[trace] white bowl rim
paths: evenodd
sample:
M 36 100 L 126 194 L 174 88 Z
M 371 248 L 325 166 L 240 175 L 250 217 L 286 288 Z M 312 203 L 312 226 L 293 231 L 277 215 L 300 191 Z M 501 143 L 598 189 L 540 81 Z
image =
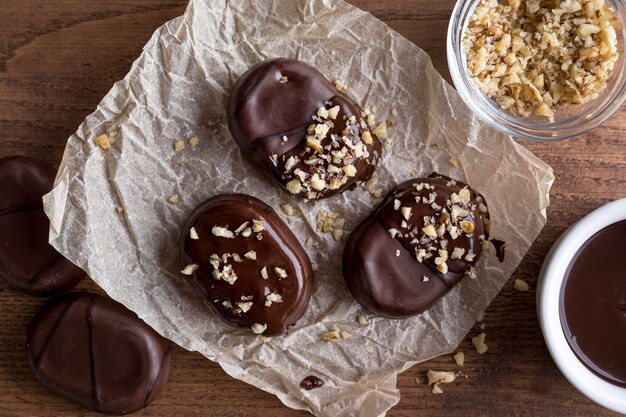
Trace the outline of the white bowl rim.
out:
M 541 329 L 549 351 L 559 369 L 572 385 L 583 394 L 593 401 L 606 408 L 619 413 L 626 414 L 626 389 L 611 384 L 590 371 L 578 358 L 571 349 L 562 329 L 559 308 L 561 290 L 567 269 L 575 255 L 584 243 L 596 233 L 610 225 L 626 219 L 626 197 L 607 204 L 592 212 L 566 231 L 554 245 L 547 256 L 540 273 L 537 294 L 537 308 Z

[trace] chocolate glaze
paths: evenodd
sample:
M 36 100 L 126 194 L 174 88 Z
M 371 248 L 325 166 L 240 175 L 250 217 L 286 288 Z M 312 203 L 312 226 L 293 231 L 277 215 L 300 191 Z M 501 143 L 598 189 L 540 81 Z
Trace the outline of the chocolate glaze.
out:
M 64 258 L 48 243 L 49 221 L 43 210 L 42 196 L 51 190 L 55 173 L 51 168 L 41 162 L 29 158 L 17 156 L 0 159 L 0 277 L 14 286 L 34 295 L 46 295 L 66 291 L 74 287 L 85 275 L 83 271 Z
M 133 313 L 117 302 L 99 295 L 86 293 L 70 293 L 52 300 L 37 313 L 28 326 L 27 339 L 27 351 L 28 363 L 39 382 L 47 388 L 69 400 L 91 409 L 108 414 L 123 414 L 133 412 L 145 407 L 163 391 L 169 375 L 170 365 L 170 349 L 168 341 L 160 336 Z
M 184 226 L 180 242 L 180 252 L 183 266 L 195 264 L 200 267 L 188 278 L 198 291 L 205 296 L 209 305 L 227 321 L 242 327 L 250 327 L 256 324 L 268 326 L 261 334 L 272 335 L 283 333 L 304 314 L 313 290 L 313 272 L 308 255 L 288 227 L 271 207 L 254 197 L 238 194 L 222 194 L 207 200 L 194 211 Z M 232 238 L 214 236 L 212 232 L 214 226 L 224 227 L 233 232 L 246 222 L 252 227 L 252 220 L 261 220 L 264 230 L 252 233 L 249 237 L 244 237 L 245 229 Z M 223 271 L 224 265 L 231 265 L 238 278 L 232 284 L 223 279 L 216 279 L 213 271 Z M 278 294 L 283 301 L 265 305 L 269 294 Z M 287 276 L 281 279 L 274 271 L 274 267 L 282 268 Z M 256 260 L 248 258 L 244 255 L 250 251 L 255 251 Z M 191 227 L 197 232 L 199 239 L 191 239 Z M 219 264 L 211 264 L 211 255 L 219 257 Z M 239 261 L 232 255 L 223 263 L 224 254 L 238 255 Z M 266 266 L 267 279 L 262 278 L 261 271 Z M 248 311 L 243 311 L 239 303 L 250 307 Z
M 324 381 L 317 377 L 312 375 L 305 377 L 300 383 L 300 387 L 303 389 L 308 390 L 312 390 L 323 386 L 324 385 Z
M 596 234 L 585 243 L 574 257 L 568 268 L 561 295 L 560 312 L 562 327 L 571 348 L 584 365 L 598 376 L 612 384 L 626 388 L 626 221 L 621 221 L 607 227 Z
M 377 209 L 352 232 L 345 247 L 342 263 L 344 278 L 351 293 L 363 307 L 377 315 L 390 318 L 405 318 L 421 313 L 429 308 L 467 275 L 475 275 L 473 267 L 481 256 L 483 242 L 488 241 L 489 217 L 486 203 L 483 197 L 472 190 L 465 184 L 437 174 L 432 174 L 428 177 L 411 180 L 401 184 L 391 191 Z M 454 204 L 468 209 L 454 220 L 450 217 L 450 225 L 458 228 L 461 221 L 471 221 L 474 226 L 473 232 L 467 233 L 457 229 L 458 234 L 454 240 L 449 229 L 433 239 L 428 237 L 422 230 L 426 224 L 432 224 L 435 228 L 441 225 L 446 216 L 441 211 L 451 214 L 451 196 L 457 196 L 466 186 L 469 192 L 469 201 Z M 436 259 L 443 256 L 438 251 L 444 246 L 448 253 L 445 262 L 448 270 L 444 273 L 437 270 Z M 453 259 L 453 248 L 464 249 L 461 259 Z M 412 208 L 408 222 L 402 214 L 402 207 Z M 417 260 L 417 253 L 422 250 L 422 263 Z M 471 252 L 474 257 L 465 258 Z M 434 197 L 435 208 L 431 206 Z M 415 185 L 423 188 L 418 190 Z
M 305 63 L 290 59 L 274 59 L 257 64 L 247 71 L 236 83 L 228 105 L 229 128 L 237 143 L 246 157 L 260 165 L 267 171 L 283 186 L 298 177 L 296 173 L 299 169 L 308 176 L 304 184 L 316 173 L 330 183 L 331 176 L 341 179 L 342 184 L 334 189 L 327 187 L 322 190 L 303 190 L 299 194 L 310 199 L 327 197 L 346 190 L 371 177 L 382 154 L 382 145 L 379 139 L 372 135 L 359 105 L 345 93 L 341 92 L 318 71 Z M 329 124 L 333 125 L 321 143 L 323 151 L 318 155 L 306 145 L 307 130 L 311 124 L 321 122 L 313 117 L 321 107 L 329 108 L 340 106 L 338 116 Z M 340 167 L 346 164 L 352 164 L 358 173 L 353 177 L 347 177 L 343 172 L 330 174 L 328 170 L 332 157 L 330 153 L 346 146 L 361 146 L 362 133 L 368 131 L 373 139 L 371 145 L 363 142 L 365 154 L 358 156 L 353 151 L 340 162 L 336 160 L 331 164 Z M 285 166 L 291 156 L 298 159 L 289 170 Z M 315 159 L 316 164 L 306 164 L 305 160 Z M 350 145 L 345 145 L 341 136 L 345 136 Z M 354 125 L 347 120 L 355 116 Z M 271 159 L 276 154 L 275 164 Z

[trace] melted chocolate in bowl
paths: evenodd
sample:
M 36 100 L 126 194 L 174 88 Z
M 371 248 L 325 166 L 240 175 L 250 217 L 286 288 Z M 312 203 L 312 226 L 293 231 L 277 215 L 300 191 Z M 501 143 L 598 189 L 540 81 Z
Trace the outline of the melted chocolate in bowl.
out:
M 574 257 L 568 269 L 561 294 L 560 315 L 563 330 L 572 350 L 584 365 L 598 376 L 610 383 L 622 387 L 626 387 L 626 220 L 608 226 L 594 235 L 585 243 Z

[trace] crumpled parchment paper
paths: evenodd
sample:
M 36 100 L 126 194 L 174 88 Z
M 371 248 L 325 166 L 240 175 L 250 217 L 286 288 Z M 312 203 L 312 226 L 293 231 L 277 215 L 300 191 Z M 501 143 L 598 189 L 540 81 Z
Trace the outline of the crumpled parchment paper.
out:
M 192 0 L 184 16 L 170 21 L 156 31 L 124 80 L 117 83 L 69 140 L 53 191 L 45 199 L 45 209 L 51 220 L 51 243 L 64 255 L 85 270 L 111 297 L 126 305 L 162 335 L 219 363 L 227 373 L 277 396 L 289 407 L 308 410 L 318 416 L 380 416 L 400 400 L 395 376 L 418 362 L 453 351 L 513 272 L 544 225 L 549 191 L 553 178 L 551 168 L 508 137 L 489 128 L 472 115 L 455 92 L 434 69 L 427 54 L 369 14 L 339 0 Z M 478 279 L 466 279 L 424 315 L 405 320 L 388 320 L 367 315 L 346 291 L 339 266 L 344 241 L 336 242 L 331 235 L 316 233 L 316 215 L 321 209 L 336 212 L 346 219 L 345 231 L 350 231 L 380 202 L 363 188 L 314 204 L 296 199 L 278 187 L 269 176 L 242 158 L 227 128 L 226 104 L 230 90 L 239 76 L 258 61 L 280 56 L 297 58 L 315 66 L 331 80 L 340 79 L 363 106 L 376 106 L 378 119 L 393 121 L 389 146 L 376 174 L 383 193 L 402 180 L 436 171 L 465 181 L 486 197 L 492 214 L 493 237 L 507 242 L 506 261 L 500 264 L 493 249 L 486 251 L 478 264 Z M 273 206 L 304 244 L 311 236 L 318 247 L 306 246 L 312 261 L 318 264 L 315 292 L 306 314 L 288 334 L 265 342 L 246 329 L 235 329 L 218 318 L 181 276 L 177 245 L 182 224 L 195 206 L 215 194 L 234 191 L 253 195 Z M 310 373 L 323 379 L 326 385 L 311 391 L 302 390 L 298 383 Z M 106 151 L 95 145 L 94 139 L 102 133 L 118 134 L 116 142 Z M 352 337 L 332 342 L 322 340 L 320 334 L 335 329 L 350 332 Z M 199 146 L 174 153 L 173 142 L 198 136 Z M 284 215 L 279 205 L 288 202 L 304 214 L 298 217 Z M 368 325 L 357 324 L 357 315 L 368 316 Z M 173 195 L 181 196 L 178 205 L 167 201 Z

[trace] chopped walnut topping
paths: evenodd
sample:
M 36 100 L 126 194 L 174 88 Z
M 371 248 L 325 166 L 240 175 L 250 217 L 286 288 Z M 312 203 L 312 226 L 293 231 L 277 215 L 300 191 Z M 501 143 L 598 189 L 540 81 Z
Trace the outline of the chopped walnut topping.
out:
M 267 328 L 267 324 L 262 324 L 256 323 L 251 326 L 252 331 L 256 334 L 262 334 Z
M 453 358 L 455 362 L 458 366 L 464 366 L 465 355 L 463 352 L 459 351 L 453 355 Z
M 387 131 L 388 123 L 386 122 L 382 122 L 371 132 L 376 136 L 381 139 L 387 139 Z
M 255 251 L 248 251 L 248 252 L 244 254 L 244 257 L 251 260 L 255 260 L 257 259 L 257 255 Z
M 239 226 L 235 231 L 235 235 L 239 235 L 241 233 L 248 227 L 249 223 L 250 222 L 245 222 Z
M 296 211 L 294 207 L 290 204 L 289 203 L 285 203 L 281 205 L 281 207 L 284 213 L 289 216 L 293 216 L 296 215 Z
M 519 279 L 516 279 L 514 282 L 514 289 L 521 292 L 524 292 L 529 290 L 529 286 L 527 282 L 523 280 Z
M 465 248 L 455 247 L 451 255 L 451 259 L 461 259 L 465 252 Z
M 473 233 L 475 227 L 473 222 L 471 221 L 461 221 L 459 225 L 460 225 L 461 230 L 466 233 L 469 234 Z
M 279 279 L 284 279 L 288 277 L 288 275 L 286 271 L 282 268 L 278 267 L 274 267 L 273 269 L 274 273 L 278 276 Z
M 408 221 L 411 215 L 412 210 L 411 207 L 402 207 L 401 209 L 401 213 L 404 218 L 404 219 Z
M 429 237 L 433 239 L 437 238 L 437 236 L 438 236 L 434 226 L 431 224 L 427 224 L 426 226 L 422 228 L 423 233 L 427 235 Z
M 180 198 L 177 194 L 172 196 L 167 200 L 171 203 L 174 204 L 178 204 L 180 202 Z
M 345 219 L 339 217 L 338 213 L 325 211 L 320 211 L 317 215 L 317 231 L 323 233 L 331 233 L 336 241 L 339 241 L 343 237 L 344 231 Z
M 194 226 L 190 230 L 190 238 L 193 240 L 198 240 L 199 238 L 199 236 Z
M 248 312 L 251 308 L 253 304 L 252 302 L 238 302 L 237 304 L 238 306 L 241 310 L 244 313 Z
M 232 238 L 231 239 L 235 237 L 235 234 L 231 231 L 226 228 L 218 226 L 213 226 L 212 230 L 212 234 L 217 237 L 230 238 Z
M 390 236 L 390 237 L 394 238 L 396 237 L 398 233 L 397 229 L 391 228 L 392 229 L 388 229 L 388 231 L 387 231 Z
M 266 280 L 269 278 L 269 277 L 266 265 L 261 269 L 260 273 L 263 279 Z
M 486 334 L 483 332 L 477 336 L 472 338 L 472 342 L 477 352 L 478 353 L 482 355 L 483 354 L 488 350 L 488 347 L 485 341 Z
M 302 185 L 299 179 L 294 179 L 292 180 L 286 184 L 286 187 L 289 192 L 293 194 L 297 194 L 301 192 L 303 189 Z
M 264 225 L 262 220 L 252 220 L 253 223 L 252 230 L 254 233 L 258 233 L 263 231 L 264 229 Z
M 397 199 L 395 199 L 394 202 L 394 206 L 393 206 L 396 211 L 400 209 L 401 205 L 401 201 Z
M 187 265 L 181 272 L 182 274 L 190 276 L 199 268 L 199 265 L 195 264 L 189 264 L 191 265 Z
M 284 76 L 281 76 L 278 82 L 281 84 L 287 83 L 288 81 L 288 77 Z
M 554 122 L 554 111 L 558 106 L 583 104 L 598 97 L 605 90 L 618 58 L 616 28 L 621 28 L 618 16 L 608 3 L 602 0 L 569 0 L 561 1 L 547 0 L 509 1 L 482 0 L 475 10 L 463 38 L 463 43 L 467 58 L 467 68 L 481 91 L 495 99 L 501 107 L 516 115 L 525 116 L 533 114 L 546 117 Z
M 283 299 L 281 295 L 275 293 L 271 293 L 266 296 L 265 307 L 269 307 L 274 303 L 282 303 Z

